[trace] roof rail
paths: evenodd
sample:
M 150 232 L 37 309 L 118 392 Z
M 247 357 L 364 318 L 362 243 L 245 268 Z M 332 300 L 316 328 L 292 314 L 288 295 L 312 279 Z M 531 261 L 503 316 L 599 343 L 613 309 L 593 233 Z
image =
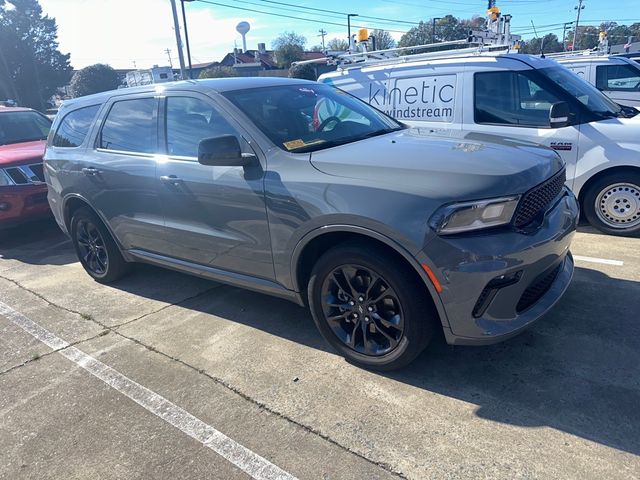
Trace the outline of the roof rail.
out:
M 578 51 L 559 52 L 551 53 L 545 53 L 545 57 L 550 58 L 568 58 L 588 56 L 606 56 L 610 55 L 606 52 L 598 50 L 582 50 Z
M 325 58 L 296 62 L 293 65 L 326 63 L 330 65 L 336 65 L 341 69 L 358 68 L 366 65 L 405 62 L 426 59 L 448 58 L 458 56 L 467 56 L 473 54 L 501 53 L 512 48 L 510 45 L 499 45 L 485 44 L 478 42 L 471 42 L 467 39 L 454 41 L 442 42 L 406 47 L 401 47 L 382 50 L 348 53 L 329 52 Z M 415 52 L 445 47 L 456 47 L 468 45 L 468 48 L 452 48 L 431 52 L 415 53 Z M 414 52 L 404 54 L 404 52 Z

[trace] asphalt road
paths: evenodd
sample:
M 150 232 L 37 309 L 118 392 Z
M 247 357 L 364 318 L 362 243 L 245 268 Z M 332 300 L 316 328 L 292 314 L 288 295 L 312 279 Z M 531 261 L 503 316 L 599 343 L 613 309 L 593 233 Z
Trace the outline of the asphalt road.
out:
M 247 478 L 353 479 L 537 478 L 544 479 L 640 479 L 640 240 L 608 237 L 583 227 L 572 244 L 577 268 L 571 288 L 554 310 L 525 333 L 505 343 L 489 347 L 449 347 L 439 340 L 406 370 L 385 375 L 357 369 L 326 347 L 305 310 L 282 300 L 148 266 L 138 266 L 133 275 L 109 287 L 93 282 L 78 264 L 69 243 L 52 222 L 43 222 L 0 234 L 0 478 L 139 478 L 224 479 Z

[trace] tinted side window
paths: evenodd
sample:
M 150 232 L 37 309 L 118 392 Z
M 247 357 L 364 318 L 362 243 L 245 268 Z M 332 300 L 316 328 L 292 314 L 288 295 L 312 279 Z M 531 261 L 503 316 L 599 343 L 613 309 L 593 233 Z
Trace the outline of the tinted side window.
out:
M 146 153 L 155 153 L 157 149 L 157 131 L 156 118 L 157 100 L 153 98 L 142 98 L 115 102 L 108 114 L 101 132 L 99 146 L 103 149 L 131 152 Z
M 552 105 L 560 101 L 555 95 L 533 80 L 518 72 L 502 71 L 496 72 L 476 73 L 474 79 L 475 109 L 474 113 L 476 123 L 482 123 L 520 126 L 549 127 L 549 112 Z
M 64 117 L 55 133 L 52 144 L 57 147 L 77 147 L 81 145 L 89 131 L 95 117 L 101 105 L 93 105 L 95 106 L 84 107 L 71 112 Z
M 199 142 L 204 139 L 228 134 L 236 135 L 242 145 L 241 139 L 234 129 L 215 108 L 203 101 L 192 97 L 168 97 L 166 107 L 166 127 L 167 149 L 168 154 L 174 156 L 197 157 Z
M 630 65 L 625 64 L 621 65 L 608 65 L 596 67 L 596 87 L 601 90 L 612 91 L 640 91 L 640 69 L 635 69 Z

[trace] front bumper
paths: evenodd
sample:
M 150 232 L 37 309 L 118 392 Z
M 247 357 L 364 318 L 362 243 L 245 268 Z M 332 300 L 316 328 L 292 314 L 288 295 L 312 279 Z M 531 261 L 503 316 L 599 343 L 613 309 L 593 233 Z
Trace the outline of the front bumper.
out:
M 455 237 L 435 237 L 421 253 L 429 259 L 429 263 L 442 285 L 440 297 L 446 318 L 442 322 L 447 343 L 462 345 L 483 345 L 495 343 L 514 336 L 549 311 L 565 292 L 572 278 L 574 264 L 569 249 L 576 228 L 579 215 L 579 207 L 574 195 L 566 187 L 536 229 L 525 233 L 508 230 L 497 230 Z M 512 282 L 503 282 L 503 276 Z
M 33 184 L 31 185 L 7 186 L 0 187 L 0 228 L 4 228 L 18 224 L 23 222 L 40 218 L 50 215 L 50 209 L 47 200 L 47 184 Z

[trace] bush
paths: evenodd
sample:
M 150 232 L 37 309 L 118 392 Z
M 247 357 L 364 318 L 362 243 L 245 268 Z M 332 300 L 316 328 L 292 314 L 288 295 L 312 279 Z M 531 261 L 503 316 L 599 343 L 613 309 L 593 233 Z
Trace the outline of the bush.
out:
M 119 79 L 116 71 L 111 66 L 103 64 L 95 64 L 86 67 L 76 72 L 71 79 L 70 88 L 72 97 L 78 97 L 115 89 L 119 86 Z
M 296 78 L 309 80 L 316 81 L 317 77 L 315 68 L 313 64 L 301 64 L 297 65 L 293 65 L 289 70 L 288 78 Z
M 201 72 L 199 76 L 200 79 L 215 78 L 222 78 L 237 77 L 238 75 L 235 69 L 231 67 L 225 66 L 215 66 Z

